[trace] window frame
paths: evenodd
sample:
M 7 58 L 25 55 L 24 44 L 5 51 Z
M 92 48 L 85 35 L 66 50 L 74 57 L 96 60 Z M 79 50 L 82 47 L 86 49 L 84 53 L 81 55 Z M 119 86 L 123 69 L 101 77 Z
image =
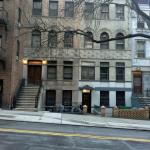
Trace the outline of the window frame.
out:
M 125 63 L 123 62 L 116 62 L 116 81 L 119 82 L 125 82 Z M 123 73 L 118 73 L 121 71 Z
M 81 66 L 81 80 L 95 80 L 95 66 Z M 91 73 L 91 69 L 93 71 L 93 76 L 89 75 L 89 73 Z M 87 73 L 85 73 L 86 74 L 86 78 L 85 75 L 83 75 L 83 70 Z M 86 69 L 84 70 L 84 69 Z M 85 70 L 86 70 L 86 71 Z
M 62 98 L 62 104 L 64 107 L 64 111 L 66 112 L 70 112 L 72 108 L 72 90 L 63 90 L 62 95 L 63 95 Z
M 106 32 L 102 32 L 100 36 L 100 40 L 105 40 L 109 39 L 109 34 Z M 102 42 L 104 43 L 100 43 L 100 49 L 109 49 L 109 42 Z M 104 36 L 105 35 L 105 37 L 101 37 Z
M 58 17 L 58 5 L 58 1 L 54 0 L 49 0 L 49 17 Z M 51 9 L 51 6 L 50 5 L 55 3 L 57 8 L 57 9 Z
M 85 5 L 84 5 L 84 16 L 86 19 L 91 19 L 94 18 L 94 2 L 85 2 Z M 91 7 L 91 8 L 90 8 Z M 93 8 L 92 7 L 93 7 Z M 92 10 L 93 9 L 93 10 Z
M 47 80 L 57 80 L 57 61 L 48 61 L 47 68 Z M 54 68 L 55 71 L 53 72 L 50 71 L 49 73 L 49 69 L 52 69 L 50 68 Z M 53 76 L 50 75 L 54 74 L 53 75 Z M 50 78 L 50 76 L 51 76 L 51 77 Z
M 50 30 L 48 33 L 48 47 L 53 48 L 57 48 L 57 44 L 58 36 L 56 31 L 54 30 Z M 53 35 L 52 36 L 52 34 L 53 34 Z M 55 41 L 57 42 L 54 42 Z
M 74 35 L 72 31 L 66 31 L 64 34 L 64 48 L 73 48 L 74 40 Z
M 101 8 L 100 8 L 100 19 L 102 19 L 102 20 L 109 20 L 109 4 L 105 3 L 105 4 L 101 4 Z M 108 10 L 106 11 L 106 5 Z M 104 6 L 105 6 L 105 9 L 104 9 Z M 102 15 L 102 14 L 104 14 Z M 103 17 L 102 16 L 103 16 Z
M 109 62 L 100 62 L 100 81 L 109 81 Z M 102 73 L 102 69 L 105 68 L 106 69 L 106 73 Z M 104 80 L 104 77 L 101 76 L 105 76 L 104 75 L 106 76 Z
M 64 61 L 63 72 L 63 79 L 66 80 L 72 80 L 73 78 L 73 62 L 71 61 Z M 67 70 L 69 67 L 70 71 L 68 74 Z M 68 77 L 69 74 L 70 77 Z
M 91 49 L 92 49 L 94 44 L 93 43 L 91 39 L 92 37 L 93 39 L 93 33 L 89 31 L 86 32 L 87 36 L 84 36 L 84 48 Z M 90 39 L 90 37 L 91 37 L 91 38 Z
M 32 33 L 32 40 L 31 44 L 32 48 L 39 48 L 41 45 L 41 32 L 37 30 L 33 30 Z M 38 36 L 40 42 L 39 45 L 35 45 L 35 40 L 34 42 L 35 39 L 33 38 L 37 37 Z
M 146 41 L 144 40 L 137 40 L 136 43 L 136 54 L 137 58 L 145 58 L 146 54 L 145 55 L 146 47 Z M 144 43 L 143 48 L 145 49 L 141 50 L 137 48 L 141 47 L 139 46 L 138 43 Z
M 32 5 L 33 3 L 32 8 L 32 15 L 35 16 L 42 16 L 42 7 L 42 0 L 33 0 Z M 40 3 L 41 3 L 40 6 L 41 4 L 41 7 L 39 8 L 34 8 L 35 3 Z
M 65 1 L 65 11 L 64 16 L 66 17 L 73 18 L 74 16 L 74 1 Z M 70 9 L 67 9 L 67 4 L 69 8 Z M 69 5 L 73 5 L 71 6 L 69 7 Z M 73 8 L 73 10 L 71 9 L 70 8 Z
M 102 106 L 109 107 L 110 103 L 109 105 L 109 91 L 100 91 L 100 106 Z
M 116 49 L 119 50 L 123 49 L 124 51 L 125 47 L 125 39 L 120 39 L 122 40 L 116 40 Z M 116 38 L 123 37 L 124 37 L 124 34 L 120 32 L 116 34 Z
M 125 106 L 125 91 L 116 91 L 116 106 Z
M 116 18 L 119 20 L 124 20 L 125 18 L 125 8 L 123 4 L 116 4 Z M 121 6 L 123 9 L 124 10 L 121 10 Z

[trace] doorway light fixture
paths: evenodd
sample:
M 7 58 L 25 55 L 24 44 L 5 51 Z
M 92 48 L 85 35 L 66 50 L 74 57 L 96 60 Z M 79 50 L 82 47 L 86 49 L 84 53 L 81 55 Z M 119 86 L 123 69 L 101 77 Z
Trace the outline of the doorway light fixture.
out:
M 24 65 L 28 64 L 28 60 L 27 59 L 23 59 L 22 62 Z
M 44 65 L 48 64 L 47 63 L 47 60 L 43 60 L 42 63 Z
M 85 93 L 90 93 L 91 91 L 92 90 L 83 89 L 82 92 Z

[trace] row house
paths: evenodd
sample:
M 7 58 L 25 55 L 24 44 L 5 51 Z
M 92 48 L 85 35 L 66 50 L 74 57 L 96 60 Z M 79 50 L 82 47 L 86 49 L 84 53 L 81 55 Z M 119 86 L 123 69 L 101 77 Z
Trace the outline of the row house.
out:
M 66 112 L 70 106 L 84 105 L 88 105 L 88 112 L 92 112 L 94 106 L 101 106 L 103 105 L 107 107 L 120 106 L 131 106 L 131 95 L 132 91 L 131 74 L 131 52 L 129 40 L 120 40 L 98 44 L 91 41 L 91 37 L 97 40 L 104 40 L 113 37 L 120 37 L 129 34 L 129 8 L 124 5 L 125 1 L 114 0 L 114 4 L 101 3 L 97 4 L 97 1 L 85 1 L 80 4 L 76 1 L 70 0 L 26 0 L 26 3 L 22 3 L 22 8 L 27 14 L 25 18 L 22 14 L 22 20 L 21 29 L 25 32 L 23 44 L 24 46 L 23 73 L 23 77 L 26 86 L 42 85 L 39 96 L 38 107 L 39 110 L 52 110 L 56 106 L 64 105 Z M 80 34 L 76 34 L 75 31 L 79 31 L 79 29 L 89 36 L 84 36 Z
M 132 66 L 133 84 L 133 100 L 136 100 L 134 99 L 135 97 L 140 98 L 149 99 L 150 95 L 150 49 L 149 51 L 150 44 L 150 40 L 145 38 L 139 37 L 137 37 L 132 39 Z M 146 23 L 141 16 L 136 14 L 133 11 L 132 13 L 132 31 L 131 31 L 133 34 L 138 33 L 149 34 L 150 36 L 150 31 Z M 145 13 L 149 15 L 150 10 L 149 6 L 150 2 L 149 0 L 137 0 L 141 10 L 145 12 Z

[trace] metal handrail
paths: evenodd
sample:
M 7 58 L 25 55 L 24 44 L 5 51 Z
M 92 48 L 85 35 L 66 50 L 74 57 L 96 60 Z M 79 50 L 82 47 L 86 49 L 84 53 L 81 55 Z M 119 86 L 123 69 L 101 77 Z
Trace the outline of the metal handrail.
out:
M 35 98 L 35 108 L 39 107 L 38 106 L 38 100 L 39 98 L 42 85 L 42 81 L 39 82 L 39 87 L 37 95 Z
M 19 82 L 19 84 L 18 89 L 17 87 L 12 101 L 11 102 L 11 109 L 15 108 L 16 106 L 16 101 L 22 88 L 25 84 L 25 79 L 21 79 Z

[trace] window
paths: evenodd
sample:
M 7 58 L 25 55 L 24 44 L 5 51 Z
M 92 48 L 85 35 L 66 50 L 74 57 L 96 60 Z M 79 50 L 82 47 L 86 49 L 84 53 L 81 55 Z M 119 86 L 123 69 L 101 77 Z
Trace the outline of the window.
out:
M 107 4 L 101 4 L 101 14 L 100 18 L 105 20 L 109 19 L 109 5 Z
M 116 40 L 116 49 L 125 49 L 125 40 L 123 39 L 118 39 L 120 40 Z M 125 36 L 121 33 L 118 33 L 116 36 L 116 38 L 121 38 Z
M 71 111 L 72 107 L 71 108 L 72 104 L 72 91 L 70 90 L 64 90 L 63 93 L 63 98 L 62 103 L 64 106 L 64 111 L 69 112 L 67 111 Z
M 69 31 L 67 31 L 66 33 L 65 31 L 64 38 L 64 47 L 67 48 L 73 48 L 73 32 Z
M 4 1 L 2 0 L 0 0 L 0 9 L 4 8 L 3 7 Z
M 109 37 L 108 33 L 104 32 L 102 34 L 101 32 L 100 39 L 101 41 L 109 39 Z M 100 48 L 103 49 L 109 49 L 109 42 L 104 42 L 100 44 Z
M 65 17 L 74 17 L 74 2 L 65 2 Z
M 47 90 L 46 93 L 46 97 L 45 106 L 46 106 L 45 110 L 48 111 L 54 111 L 55 109 L 56 108 L 52 107 L 56 105 L 56 91 L 54 90 Z
M 125 92 L 123 91 L 116 91 L 116 105 L 119 106 L 125 106 Z
M 95 67 L 93 66 L 82 66 L 81 79 L 84 80 L 95 80 Z
M 116 81 L 124 81 L 125 79 L 125 63 L 121 62 L 117 62 L 116 65 Z
M 84 36 L 84 47 L 87 48 L 93 48 L 93 44 L 92 40 L 93 36 L 92 32 L 87 32 L 87 34 L 86 32 L 87 36 Z
M 16 57 L 16 61 L 20 60 L 19 59 L 19 54 L 20 48 L 20 44 L 19 40 L 17 40 L 17 44 Z
M 108 81 L 109 79 L 109 62 L 101 62 L 100 65 L 100 80 L 103 81 Z
M 53 30 L 52 29 L 49 33 L 48 38 L 48 46 L 52 48 L 56 48 L 57 46 L 57 32 Z
M 67 79 L 72 80 L 73 76 L 73 65 L 72 67 L 73 63 L 70 61 L 64 61 L 64 69 L 63 73 L 64 79 Z
M 138 40 L 136 45 L 137 53 L 137 57 L 140 58 L 144 58 L 145 56 L 145 41 L 143 40 Z
M 124 5 L 118 4 L 116 4 L 116 18 L 120 20 L 123 20 L 124 18 Z
M 109 91 L 100 91 L 100 106 L 104 106 L 109 107 Z
M 149 0 L 135 0 L 140 4 L 148 4 L 149 2 Z
M 52 17 L 57 17 L 58 15 L 58 1 L 52 1 L 50 0 L 49 3 L 49 16 Z
M 47 79 L 50 80 L 56 80 L 57 78 L 57 62 L 55 61 L 50 61 L 48 62 L 47 71 Z
M 88 19 L 93 18 L 94 14 L 94 3 L 90 2 L 85 2 L 84 14 L 85 18 L 90 18 Z
M 22 13 L 21 8 L 18 8 L 18 23 L 21 23 L 21 15 Z
M 32 14 L 35 15 L 42 15 L 42 0 L 33 0 L 33 5 Z
M 35 31 L 32 32 L 32 47 L 36 48 L 41 46 L 41 35 L 40 31 L 35 30 Z
M 142 29 L 144 29 L 144 22 L 143 18 L 139 15 L 137 17 L 137 28 Z
M 0 34 L 0 48 L 2 48 L 2 36 Z

